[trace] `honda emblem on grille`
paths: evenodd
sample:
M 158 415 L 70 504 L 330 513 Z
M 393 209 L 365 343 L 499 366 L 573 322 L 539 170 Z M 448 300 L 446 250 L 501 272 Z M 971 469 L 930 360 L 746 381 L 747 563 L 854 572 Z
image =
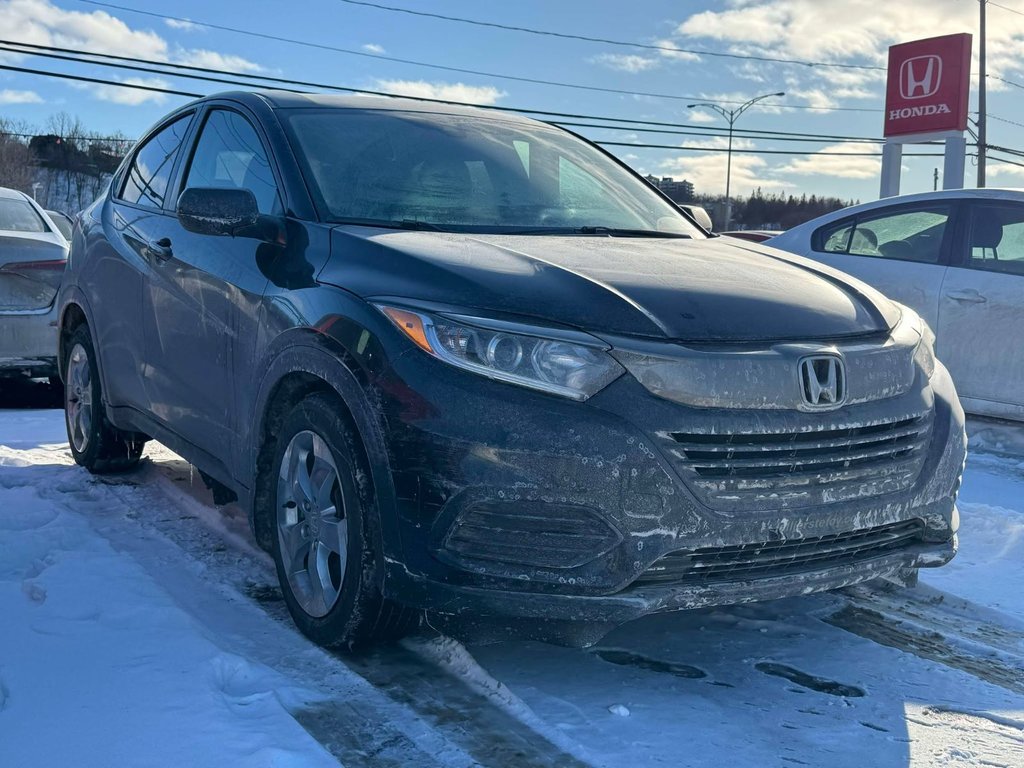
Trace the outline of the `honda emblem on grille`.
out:
M 842 359 L 834 355 L 807 356 L 800 360 L 799 367 L 801 388 L 805 406 L 817 409 L 837 408 L 846 400 L 846 380 L 845 369 Z

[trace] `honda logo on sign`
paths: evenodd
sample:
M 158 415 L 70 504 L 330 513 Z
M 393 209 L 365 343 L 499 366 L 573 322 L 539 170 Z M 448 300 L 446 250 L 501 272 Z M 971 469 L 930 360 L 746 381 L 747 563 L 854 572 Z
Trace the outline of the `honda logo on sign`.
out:
M 926 98 L 932 96 L 939 90 L 942 73 L 942 59 L 936 55 L 926 55 L 907 59 L 902 63 L 899 82 L 901 96 L 905 99 L 913 99 Z
M 816 409 L 827 409 L 839 407 L 846 400 L 846 379 L 843 361 L 838 357 L 831 355 L 804 357 L 799 363 L 801 388 L 805 407 Z
M 967 34 L 955 34 L 904 43 L 890 47 L 888 60 L 884 131 L 884 137 L 910 136 L 949 131 L 962 131 L 966 129 L 969 91 L 971 36 Z

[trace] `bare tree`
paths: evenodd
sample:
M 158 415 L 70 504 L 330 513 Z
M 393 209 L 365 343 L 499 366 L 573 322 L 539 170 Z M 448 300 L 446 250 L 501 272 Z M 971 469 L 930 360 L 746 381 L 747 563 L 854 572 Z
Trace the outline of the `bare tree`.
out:
M 0 116 L 0 186 L 16 189 L 31 195 L 35 164 L 34 156 L 28 144 L 27 137 L 29 130 L 25 124 Z

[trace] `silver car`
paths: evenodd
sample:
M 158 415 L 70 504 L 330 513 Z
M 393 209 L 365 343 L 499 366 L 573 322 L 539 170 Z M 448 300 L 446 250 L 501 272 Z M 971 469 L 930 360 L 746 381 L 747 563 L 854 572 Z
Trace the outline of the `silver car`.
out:
M 1024 256 L 1024 191 L 991 188 L 932 192 L 883 199 L 831 213 L 795 227 L 764 244 L 805 256 L 858 277 L 897 301 L 913 308 L 934 329 L 937 355 L 949 369 L 966 412 L 1024 421 Z
M 16 190 L 0 188 L 0 376 L 56 377 L 57 373 L 57 313 L 54 301 L 65 269 L 69 246 L 67 241 L 44 211 L 31 198 Z

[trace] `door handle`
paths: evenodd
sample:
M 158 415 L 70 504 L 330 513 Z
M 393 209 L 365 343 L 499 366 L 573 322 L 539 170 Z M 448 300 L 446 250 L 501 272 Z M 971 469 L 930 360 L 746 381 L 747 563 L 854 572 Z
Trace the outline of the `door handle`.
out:
M 962 291 L 955 291 L 947 293 L 946 297 L 959 302 L 974 303 L 986 303 L 987 299 L 974 290 L 964 290 Z
M 147 246 L 147 250 L 152 257 L 161 262 L 167 261 L 172 257 L 173 253 L 170 239 L 165 237 L 158 240 L 150 241 Z

